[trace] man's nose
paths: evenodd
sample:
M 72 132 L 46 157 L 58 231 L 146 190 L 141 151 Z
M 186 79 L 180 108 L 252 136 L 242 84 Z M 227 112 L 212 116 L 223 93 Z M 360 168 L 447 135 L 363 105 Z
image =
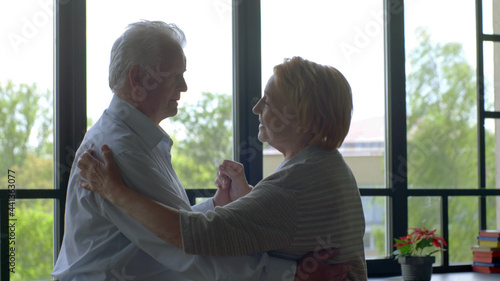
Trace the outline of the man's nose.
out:
M 179 88 L 181 92 L 185 92 L 189 89 L 188 88 L 187 84 L 184 78 L 182 78 L 182 80 L 180 84 L 180 87 Z

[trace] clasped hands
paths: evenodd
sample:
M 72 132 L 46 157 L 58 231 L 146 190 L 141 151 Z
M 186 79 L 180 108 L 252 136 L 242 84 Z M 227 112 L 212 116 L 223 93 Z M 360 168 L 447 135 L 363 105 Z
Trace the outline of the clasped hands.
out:
M 241 197 L 246 195 L 253 189 L 247 182 L 245 174 L 243 165 L 237 162 L 228 160 L 224 160 L 222 164 L 219 167 L 217 173 L 217 179 L 215 180 L 215 184 L 218 188 L 216 193 L 213 198 L 215 206 L 223 206 L 236 200 Z

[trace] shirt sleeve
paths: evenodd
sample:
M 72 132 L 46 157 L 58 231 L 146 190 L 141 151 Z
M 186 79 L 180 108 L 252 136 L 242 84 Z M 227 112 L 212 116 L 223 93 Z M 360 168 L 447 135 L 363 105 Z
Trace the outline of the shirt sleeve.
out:
M 261 183 L 257 186 L 247 195 L 223 207 L 217 207 L 213 212 L 209 212 L 205 215 L 198 213 L 180 211 L 180 222 L 184 249 L 187 253 L 194 254 L 215 256 L 238 255 L 249 254 L 286 248 L 292 243 L 295 232 L 297 207 L 296 198 L 292 190 L 285 190 L 280 187 L 270 184 Z
M 274 258 L 265 253 L 252 255 L 229 257 L 213 257 L 190 255 L 157 237 L 123 212 L 123 211 L 106 200 L 101 199 L 101 210 L 115 226 L 134 244 L 169 269 L 188 279 L 197 280 L 278 280 L 286 277 L 295 275 L 295 262 Z M 178 195 L 168 184 L 170 180 L 154 168 L 155 164 L 147 156 L 136 153 L 124 153 L 114 158 L 120 169 L 126 183 L 130 187 L 143 194 L 152 198 L 158 197 L 157 192 L 162 192 L 161 201 L 165 204 L 178 209 L 191 210 L 189 204 Z
M 192 210 L 195 212 L 199 212 L 205 214 L 209 211 L 215 210 L 214 209 L 215 205 L 214 207 L 213 197 L 210 198 L 200 203 L 193 206 L 192 205 Z

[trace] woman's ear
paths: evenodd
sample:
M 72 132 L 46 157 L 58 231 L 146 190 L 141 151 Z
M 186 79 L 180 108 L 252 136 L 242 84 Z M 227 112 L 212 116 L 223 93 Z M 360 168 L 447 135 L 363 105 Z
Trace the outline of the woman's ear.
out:
M 145 72 L 143 70 L 139 65 L 135 65 L 130 68 L 130 69 L 128 74 L 130 86 L 131 86 L 131 97 L 134 101 L 139 102 L 143 101 L 146 97 L 147 96 L 147 92 L 143 84 Z

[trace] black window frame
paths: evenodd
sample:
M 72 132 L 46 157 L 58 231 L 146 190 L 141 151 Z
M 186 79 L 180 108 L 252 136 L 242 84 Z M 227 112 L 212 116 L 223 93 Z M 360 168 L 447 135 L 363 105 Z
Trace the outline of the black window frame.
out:
M 384 0 L 385 28 L 386 113 L 386 168 L 387 188 L 383 189 L 361 188 L 360 192 L 362 196 L 381 196 L 387 198 L 389 224 L 388 243 L 391 244 L 392 238 L 405 235 L 408 224 L 408 197 L 413 196 L 436 196 L 441 198 L 442 234 L 448 242 L 448 198 L 458 196 L 470 196 L 479 198 L 479 228 L 486 228 L 486 196 L 500 196 L 500 189 L 486 189 L 485 144 L 485 119 L 500 119 L 500 112 L 484 110 L 483 41 L 500 42 L 500 35 L 483 34 L 482 29 L 482 0 L 476 0 L 477 86 L 478 128 L 478 166 L 479 180 L 477 189 L 445 190 L 441 189 L 423 190 L 409 190 L 406 178 L 407 166 L 405 59 L 404 0 Z M 86 131 L 86 0 L 75 0 L 73 1 L 54 1 L 55 16 L 54 33 L 55 40 L 54 117 L 54 190 L 16 190 L 16 199 L 54 199 L 54 257 L 57 258 L 63 236 L 66 190 L 71 166 L 76 151 Z M 262 89 L 261 68 L 261 48 L 260 1 L 249 1 L 233 0 L 233 58 L 234 92 L 233 97 L 234 119 L 234 150 L 235 160 L 242 162 L 246 168 L 246 173 L 250 183 L 255 185 L 262 177 L 262 144 L 256 141 L 258 120 L 251 112 L 251 108 L 260 97 Z M 8 245 L 8 190 L 1 189 L 0 193 L 1 269 L 0 280 L 9 280 Z M 369 277 L 400 275 L 400 266 L 390 257 L 367 261 Z M 443 264 L 434 268 L 435 273 L 471 271 L 471 265 L 450 265 L 448 251 L 443 253 Z M 198 194 L 195 190 L 189 194 Z

